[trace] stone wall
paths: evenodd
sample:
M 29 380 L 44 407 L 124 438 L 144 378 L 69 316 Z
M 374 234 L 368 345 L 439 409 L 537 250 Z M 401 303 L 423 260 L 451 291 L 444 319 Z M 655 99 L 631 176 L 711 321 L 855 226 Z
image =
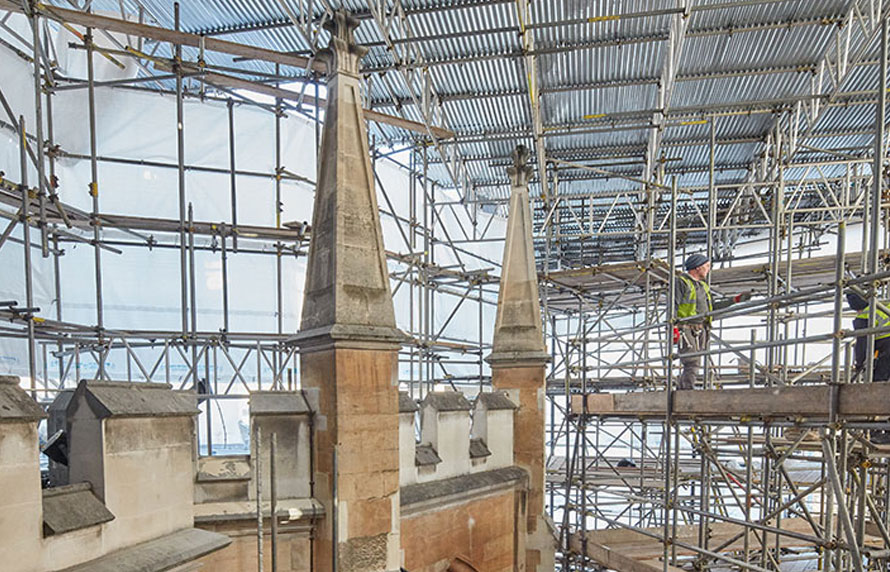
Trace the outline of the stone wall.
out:
M 513 420 L 515 405 L 502 393 L 488 393 L 471 403 L 457 392 L 448 392 L 429 395 L 420 407 L 404 393 L 399 398 L 399 429 L 401 524 L 409 532 L 400 542 L 402 566 L 409 570 L 444 570 L 458 557 L 482 570 L 512 570 L 524 548 L 525 517 L 523 501 L 527 479 L 524 472 L 513 467 Z M 251 426 L 263 428 L 262 469 L 264 485 L 264 559 L 266 570 L 271 566 L 271 517 L 268 474 L 269 433 L 274 430 L 288 432 L 287 438 L 279 436 L 276 463 L 279 468 L 279 491 L 291 491 L 279 497 L 278 569 L 291 572 L 311 570 L 311 559 L 318 559 L 319 537 L 333 524 L 319 502 L 309 496 L 310 467 L 307 461 L 312 453 L 309 435 L 317 435 L 312 427 L 329 424 L 332 420 L 315 414 L 321 393 L 309 390 L 304 394 L 255 394 L 251 402 Z M 207 569 L 224 572 L 257 571 L 257 553 L 255 476 L 256 454 L 255 446 L 248 457 L 205 457 L 198 460 L 195 514 L 196 526 L 232 537 L 232 545 L 201 560 Z M 441 461 L 428 468 L 416 465 L 417 450 L 427 445 L 442 453 Z M 418 410 L 424 417 L 421 443 L 416 443 L 414 423 Z M 364 453 L 375 455 L 372 439 Z M 339 485 L 362 486 L 345 479 Z M 316 561 L 316 570 L 330 563 Z
M 518 562 L 524 561 L 525 543 L 525 498 L 527 483 L 527 473 L 513 466 L 513 419 L 516 406 L 504 393 L 482 393 L 472 404 L 459 392 L 434 392 L 427 395 L 418 408 L 404 393 L 400 400 L 400 452 L 403 568 L 412 572 L 442 572 L 459 559 L 481 571 L 513 571 Z M 419 408 L 421 430 L 419 442 L 415 442 L 414 418 Z
M 161 570 L 185 565 L 230 543 L 226 536 L 193 529 L 194 430 L 195 396 L 171 391 L 167 385 L 81 382 L 68 405 L 66 426 L 70 439 L 70 485 L 41 490 L 37 430 L 37 423 L 44 415 L 40 407 L 15 382 L 0 385 L 0 531 L 0 556 L 3 569 L 11 572 L 119 570 Z
M 106 475 L 105 504 L 115 516 L 114 526 L 110 526 L 106 542 L 109 548 L 117 548 L 136 543 L 192 526 L 192 517 L 194 469 L 194 419 L 189 417 L 117 419 L 107 421 L 105 431 L 105 471 Z
M 461 558 L 478 570 L 486 572 L 513 572 L 518 543 L 516 521 L 523 518 L 517 506 L 517 493 L 510 489 L 495 494 L 473 498 L 452 506 L 438 507 L 402 518 L 402 545 L 405 569 L 411 572 L 443 572 L 455 558 Z
M 37 562 L 28 567 L 22 555 L 36 555 L 41 547 L 42 514 L 37 426 L 36 422 L 13 422 L 0 424 L 0 492 L 0 544 L 0 563 L 12 564 L 12 570 L 37 570 Z
M 320 502 L 313 498 L 311 460 L 315 452 L 319 393 L 256 393 L 251 400 L 251 427 L 263 432 L 259 456 L 254 442 L 250 456 L 196 458 L 193 394 L 187 398 L 162 386 L 90 382 L 82 385 L 72 401 L 68 423 L 71 440 L 71 485 L 40 494 L 36 422 L 42 414 L 38 408 L 30 418 L 5 421 L 0 436 L 0 486 L 17 494 L 7 495 L 0 508 L 0 554 L 15 572 L 63 569 L 73 565 L 92 566 L 96 558 L 128 558 L 147 543 L 156 542 L 155 555 L 184 548 L 197 567 L 222 572 L 257 571 L 256 467 L 262 472 L 264 567 L 271 570 L 270 441 L 275 432 L 278 499 L 277 569 L 290 572 L 317 570 L 325 565 L 319 558 L 319 536 L 331 523 Z M 459 560 L 484 571 L 514 570 L 525 550 L 527 472 L 513 466 L 513 404 L 504 393 L 487 393 L 470 403 L 461 393 L 433 393 L 422 402 L 423 430 L 420 445 L 414 441 L 414 417 L 419 408 L 403 394 L 399 402 L 400 487 L 399 491 L 401 539 L 398 560 L 409 571 L 442 571 Z M 440 461 L 424 469 L 416 465 L 417 454 L 426 445 Z M 74 506 L 92 511 L 93 522 L 64 522 Z M 194 524 L 206 538 L 184 535 Z M 374 446 L 367 447 L 366 456 L 374 456 Z
M 233 542 L 224 549 L 213 553 L 199 560 L 206 572 L 255 572 L 258 568 L 256 526 L 245 526 L 246 522 L 203 524 L 202 528 L 227 535 Z M 311 540 L 308 526 L 292 526 L 284 525 L 280 527 L 277 545 L 277 564 L 279 572 L 310 572 Z M 271 521 L 267 517 L 264 528 L 264 570 L 272 570 Z
M 260 473 L 262 484 L 264 570 L 270 570 L 272 562 L 271 471 L 271 442 L 274 434 L 276 443 L 275 465 L 276 474 L 278 529 L 276 538 L 278 571 L 310 571 L 312 526 L 320 520 L 324 512 L 320 504 L 312 498 L 311 472 L 312 436 L 314 432 L 313 410 L 318 398 L 317 392 L 279 392 L 265 391 L 252 393 L 250 400 L 251 449 L 249 455 L 201 457 L 197 463 L 194 512 L 195 526 L 229 536 L 233 542 L 227 547 L 200 560 L 206 570 L 225 572 L 252 572 L 258 570 L 257 513 L 257 467 Z M 259 450 L 257 446 L 257 428 L 261 436 Z

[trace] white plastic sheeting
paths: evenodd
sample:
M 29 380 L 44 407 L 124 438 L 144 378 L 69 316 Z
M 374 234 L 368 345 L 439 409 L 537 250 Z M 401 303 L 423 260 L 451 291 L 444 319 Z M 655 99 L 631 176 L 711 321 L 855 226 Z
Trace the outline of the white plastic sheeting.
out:
M 181 326 L 179 252 L 177 248 L 147 248 L 143 246 L 118 246 L 124 254 L 102 251 L 102 288 L 106 329 L 177 330 Z M 96 89 L 98 155 L 105 158 L 129 158 L 175 165 L 177 160 L 175 99 L 167 95 L 121 88 Z M 179 214 L 176 168 L 99 162 L 99 212 L 177 219 Z M 228 259 L 230 326 L 232 332 L 274 333 L 277 329 L 275 255 L 230 253 Z M 189 165 L 229 169 L 227 108 L 225 103 L 188 98 L 184 110 L 185 162 Z M 60 263 L 62 320 L 91 326 L 96 324 L 96 292 L 93 248 L 89 244 L 65 243 Z M 271 174 L 275 167 L 273 114 L 252 106 L 235 104 L 236 169 Z M 87 90 L 62 91 L 53 96 L 53 124 L 56 144 L 69 153 L 89 155 L 89 134 Z M 221 262 L 219 252 L 195 251 L 197 330 L 216 331 L 223 327 Z M 231 222 L 229 174 L 189 170 L 186 174 L 187 201 L 193 205 L 195 221 Z M 281 123 L 282 164 L 288 171 L 314 181 L 316 174 L 315 125 L 311 119 L 290 113 Z M 272 177 L 237 176 L 238 224 L 275 226 L 275 185 Z M 0 76 L 4 77 L 2 89 L 15 113 L 24 116 L 30 133 L 35 132 L 32 66 L 0 46 Z M 84 210 L 91 209 L 89 160 L 60 159 L 56 165 L 62 201 Z M 283 258 L 283 332 L 298 330 L 306 258 Z M 18 300 L 21 306 L 25 301 L 23 247 L 10 242 L 0 249 L 0 299 Z M 409 178 L 406 170 L 389 159 L 377 163 L 378 174 L 399 217 L 409 217 Z M 311 221 L 314 188 L 309 183 L 286 180 L 282 184 L 282 221 Z M 53 257 L 44 259 L 33 249 L 34 303 L 42 309 L 38 316 L 55 319 Z M 0 337 L 0 372 L 28 375 L 26 347 L 24 341 Z M 478 340 L 478 304 L 466 301 L 443 334 L 451 338 Z M 463 239 L 473 226 L 463 207 L 441 210 L 442 221 L 436 221 L 438 238 Z M 8 127 L 0 130 L 0 167 L 11 180 L 20 180 L 19 151 L 15 135 Z M 461 249 L 479 254 L 485 261 L 462 253 L 460 262 L 468 269 L 491 267 L 501 259 L 502 243 L 462 244 Z M 83 51 L 67 49 L 67 31 L 57 44 L 64 74 L 81 78 L 85 68 Z M 393 218 L 384 214 L 382 220 L 386 250 L 402 253 L 409 252 Z M 97 81 L 136 74 L 131 63 L 123 72 L 98 54 L 95 59 Z M 435 297 L 435 331 L 439 330 L 459 298 L 440 294 Z M 395 297 L 398 326 L 408 330 L 409 289 L 403 286 Z M 456 267 L 460 263 L 451 248 L 439 244 L 434 250 L 437 264 Z M 494 321 L 494 305 L 486 304 L 483 309 L 483 339 L 489 343 Z M 125 378 L 127 364 L 111 357 L 105 365 L 111 378 Z M 108 228 L 104 238 L 138 243 L 133 237 Z M 505 220 L 493 220 L 488 237 L 503 236 Z M 28 38 L 23 19 L 16 15 L 7 22 Z M 455 201 L 453 192 L 436 190 L 437 201 Z M 479 230 L 489 224 L 489 214 L 478 212 Z M 196 246 L 210 246 L 212 238 L 196 236 Z M 33 186 L 37 173 L 30 165 L 28 179 Z M 417 204 L 423 205 L 422 187 L 417 185 Z M 466 366 L 454 372 L 474 373 L 478 368 Z M 89 365 L 85 359 L 81 376 L 89 376 Z M 387 205 L 378 189 L 381 209 Z M 20 228 L 12 236 L 21 239 Z M 32 229 L 32 241 L 40 234 Z

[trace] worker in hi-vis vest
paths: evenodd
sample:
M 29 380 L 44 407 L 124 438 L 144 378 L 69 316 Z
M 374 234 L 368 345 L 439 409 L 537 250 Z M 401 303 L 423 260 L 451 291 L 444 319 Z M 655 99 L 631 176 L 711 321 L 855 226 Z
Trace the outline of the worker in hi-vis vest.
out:
M 727 307 L 735 303 L 749 300 L 752 294 L 750 291 L 713 302 L 707 280 L 711 264 L 706 256 L 697 253 L 689 256 L 686 260 L 684 266 L 686 272 L 677 274 L 674 301 L 677 319 L 689 319 L 678 324 L 673 330 L 674 343 L 678 345 L 678 352 L 683 368 L 677 382 L 677 389 L 693 389 L 697 378 L 702 356 L 684 356 L 684 354 L 706 350 L 708 346 L 711 318 L 703 315 L 711 311 Z
M 875 355 L 873 367 L 873 381 L 878 382 L 890 380 L 890 333 L 875 334 L 874 347 Z M 869 327 L 869 302 L 854 292 L 848 291 L 846 296 L 850 308 L 858 313 L 853 322 L 853 326 L 855 330 L 865 329 Z M 855 367 L 854 378 L 862 373 L 866 365 L 867 349 L 867 336 L 857 336 L 854 348 Z M 873 444 L 890 444 L 890 431 L 884 430 L 870 430 L 869 438 Z M 880 308 L 876 308 L 875 327 L 883 327 L 890 326 L 890 316 Z
M 890 380 L 890 333 L 875 334 L 874 350 L 875 356 L 873 370 L 873 381 L 885 381 Z M 850 308 L 858 313 L 853 322 L 854 329 L 858 330 L 868 328 L 869 302 L 854 292 L 848 292 L 846 296 Z M 866 364 L 867 342 L 867 336 L 857 336 L 855 344 L 855 366 L 857 374 L 862 371 Z M 880 309 L 876 307 L 876 320 L 875 327 L 883 327 L 890 326 L 890 316 Z

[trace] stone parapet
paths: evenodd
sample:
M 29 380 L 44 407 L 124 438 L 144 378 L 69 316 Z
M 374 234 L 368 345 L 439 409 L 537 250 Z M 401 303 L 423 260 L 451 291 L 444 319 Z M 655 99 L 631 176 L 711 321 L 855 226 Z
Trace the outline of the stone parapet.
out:
M 443 461 L 432 466 L 432 471 L 424 467 L 418 467 L 418 482 L 436 480 L 469 473 L 470 465 L 469 447 L 470 431 L 470 413 L 472 406 L 462 393 L 453 391 L 447 392 L 429 392 L 421 403 L 421 444 L 430 445 Z
M 277 492 L 279 498 L 307 498 L 311 496 L 310 483 L 310 460 L 311 454 L 309 417 L 310 413 L 309 403 L 302 393 L 273 391 L 252 392 L 250 400 L 252 479 L 249 494 L 251 499 L 256 498 L 256 491 L 257 443 L 256 438 L 258 429 L 261 436 L 260 448 L 262 453 L 259 457 L 260 471 L 263 481 L 261 488 L 266 491 L 270 490 L 270 458 L 272 436 L 276 437 L 276 458 Z
M 509 467 L 513 465 L 514 415 L 518 407 L 505 392 L 486 392 L 479 394 L 472 404 L 460 391 L 430 392 L 420 404 L 421 428 L 418 440 L 415 425 L 415 418 L 418 406 L 404 391 L 400 395 L 400 486 L 405 486 Z
M 142 570 L 149 572 L 179 568 L 210 552 L 226 546 L 231 540 L 223 535 L 193 529 L 193 494 L 196 398 L 193 393 L 174 392 L 169 385 L 119 383 L 82 381 L 73 393 L 65 393 L 52 407 L 54 428 L 68 432 L 68 462 L 72 484 L 41 490 L 37 424 L 44 415 L 42 409 L 20 387 L 16 378 L 0 378 L 0 435 L 0 485 L 8 494 L 0 495 L 0 558 L 6 571 L 29 572 L 48 570 Z
M 150 383 L 125 383 L 83 380 L 78 385 L 67 408 L 69 434 L 69 478 L 71 483 L 89 482 L 95 494 L 116 518 L 105 530 L 104 546 L 112 550 L 147 541 L 192 526 L 192 517 L 195 446 L 195 417 L 198 413 L 195 393 L 173 391 L 171 385 Z
M 18 377 L 2 376 L 0 380 L 0 463 L 0 482 L 3 492 L 0 496 L 0 561 L 14 570 L 38 570 L 38 554 L 41 546 L 42 526 L 42 506 L 37 425 L 44 415 L 37 403 L 21 389 Z
M 276 442 L 275 461 L 277 498 L 281 501 L 292 499 L 311 500 L 312 415 L 310 396 L 303 392 L 271 391 L 259 391 L 251 393 L 249 400 L 250 424 L 250 455 L 205 456 L 198 458 L 195 487 L 196 501 L 196 513 L 200 512 L 205 520 L 212 520 L 212 512 L 206 508 L 212 505 L 226 512 L 225 503 L 240 506 L 257 499 L 257 467 L 263 482 L 260 487 L 264 501 L 270 501 L 271 481 L 271 446 L 273 435 Z M 261 441 L 258 448 L 257 438 L 258 430 Z M 232 520 L 227 514 L 225 520 Z
M 232 538 L 232 546 L 203 558 L 202 563 L 207 570 L 250 572 L 257 569 L 257 469 L 262 480 L 260 487 L 262 517 L 264 530 L 264 566 L 271 568 L 271 531 L 272 525 L 271 478 L 272 440 L 275 436 L 276 502 L 275 506 L 277 559 L 279 571 L 307 571 L 314 531 L 325 514 L 324 505 L 313 497 L 312 470 L 314 417 L 318 402 L 318 391 L 305 390 L 296 392 L 284 391 L 259 391 L 251 393 L 249 402 L 250 454 L 234 456 L 211 456 L 198 458 L 195 488 L 194 522 L 198 528 L 225 534 Z
M 490 456 L 473 459 L 472 471 L 484 471 L 513 465 L 514 416 L 518 406 L 509 398 L 505 392 L 483 392 L 478 395 L 474 403 L 473 423 L 471 437 L 482 441 L 490 452 Z

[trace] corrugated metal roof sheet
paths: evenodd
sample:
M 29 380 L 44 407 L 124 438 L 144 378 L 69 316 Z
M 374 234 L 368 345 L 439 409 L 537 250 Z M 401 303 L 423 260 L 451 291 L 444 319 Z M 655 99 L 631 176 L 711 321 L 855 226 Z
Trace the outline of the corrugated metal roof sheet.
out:
M 458 136 L 457 151 L 468 159 L 466 170 L 481 196 L 506 199 L 505 161 L 513 147 L 520 142 L 532 148 L 533 108 L 529 88 L 529 72 L 536 76 L 543 128 L 543 150 L 548 156 L 606 165 L 613 154 L 609 168 L 633 177 L 643 176 L 644 160 L 656 126 L 663 127 L 661 153 L 670 160 L 665 167 L 685 185 L 707 183 L 709 113 L 717 112 L 717 179 L 723 183 L 746 180 L 749 166 L 762 154 L 766 135 L 795 102 L 832 97 L 832 106 L 822 106 L 816 126 L 806 126 L 802 144 L 852 153 L 868 153 L 874 121 L 873 95 L 877 87 L 877 65 L 852 66 L 839 87 L 826 80 L 818 94 L 811 94 L 814 69 L 832 48 L 840 31 L 851 33 L 851 51 L 869 60 L 878 57 L 877 37 L 865 38 L 859 25 L 841 29 L 839 23 L 854 0 L 785 0 L 727 6 L 728 0 L 698 0 L 691 5 L 666 120 L 660 116 L 659 91 L 664 84 L 672 22 L 680 17 L 675 0 L 552 0 L 531 4 L 529 22 L 521 22 L 516 3 L 508 0 L 404 0 L 406 20 L 388 30 L 404 63 L 427 68 L 434 91 L 442 96 L 442 114 Z M 209 0 L 181 3 L 182 29 L 193 31 L 231 30 L 220 37 L 276 50 L 308 54 L 310 46 L 288 22 L 282 2 L 297 13 L 307 0 Z M 369 99 L 383 111 L 422 122 L 421 113 L 409 95 L 422 99 L 421 84 L 408 85 L 383 41 L 383 33 L 368 12 L 369 3 L 362 0 L 331 0 L 330 5 L 362 14 L 355 38 L 372 49 L 362 62 L 365 70 L 376 70 L 369 85 Z M 598 176 L 576 169 L 560 171 L 562 191 L 573 193 L 616 191 L 635 185 L 622 178 Z M 173 0 L 139 0 L 152 18 L 165 27 L 173 27 Z M 259 61 L 235 61 L 229 56 L 208 53 L 207 62 L 271 74 L 275 66 Z M 385 124 L 371 129 L 389 143 L 414 141 L 418 135 Z M 521 24 L 528 25 L 535 49 L 535 69 L 528 71 L 522 52 Z M 431 149 L 429 175 L 446 187 L 454 185 L 436 153 Z M 117 0 L 94 0 L 93 7 L 120 13 Z M 801 147 L 801 161 L 824 156 Z M 124 0 L 125 9 L 136 10 L 136 0 Z M 629 212 L 623 215 L 624 224 L 634 224 Z M 418 49 L 414 53 L 406 48 L 408 40 Z

